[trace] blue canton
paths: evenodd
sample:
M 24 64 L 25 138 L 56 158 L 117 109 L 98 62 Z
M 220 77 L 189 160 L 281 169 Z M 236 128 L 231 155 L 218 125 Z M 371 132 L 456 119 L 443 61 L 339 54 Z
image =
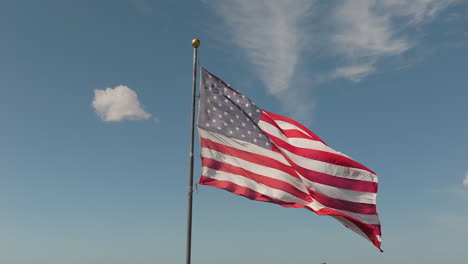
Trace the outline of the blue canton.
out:
M 263 110 L 256 106 L 250 99 L 214 75 L 202 68 L 201 73 L 201 81 L 199 105 L 198 127 L 219 134 L 251 143 L 270 150 L 270 142 L 268 138 L 257 125 Z

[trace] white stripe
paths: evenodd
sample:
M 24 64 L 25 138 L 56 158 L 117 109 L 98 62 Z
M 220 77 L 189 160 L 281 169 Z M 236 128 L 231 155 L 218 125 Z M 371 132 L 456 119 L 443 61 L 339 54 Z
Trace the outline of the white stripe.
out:
M 298 165 L 304 168 L 311 170 L 328 174 L 338 177 L 356 180 L 370 181 L 374 182 L 378 182 L 376 175 L 373 174 L 365 170 L 332 164 L 326 162 L 309 159 L 295 154 L 275 144 L 281 151 Z M 277 129 L 277 128 L 266 122 L 260 121 L 259 126 L 261 129 L 275 136 L 288 143 L 290 142 L 288 138 Z
M 335 219 L 350 229 L 366 239 L 372 242 L 368 236 L 356 225 L 348 219 L 344 217 L 340 216 L 331 216 Z
M 215 170 L 207 167 L 202 167 L 202 175 L 208 177 L 218 180 L 223 181 L 228 181 L 237 185 L 248 188 L 271 198 L 286 202 L 292 202 L 305 205 L 311 208 L 315 211 L 327 208 L 337 211 L 350 216 L 364 223 L 369 224 L 379 224 L 379 220 L 377 215 L 372 215 L 355 213 L 336 209 L 327 207 L 321 204 L 316 201 L 309 203 L 295 196 L 281 190 L 275 189 L 259 183 L 253 180 L 240 175 Z
M 292 185 L 307 194 L 308 192 L 305 186 L 317 193 L 333 198 L 346 201 L 371 204 L 375 204 L 376 195 L 372 193 L 352 191 L 318 183 L 310 181 L 301 176 L 302 180 L 292 176 L 291 175 L 280 170 L 254 163 L 235 157 L 207 148 L 201 148 L 201 156 L 219 161 L 228 164 L 240 167 L 249 171 L 263 176 L 268 177 L 286 182 Z
M 337 165 L 315 160 L 305 158 L 301 156 L 295 154 L 291 152 L 276 145 L 279 150 L 296 164 L 301 167 L 309 170 L 323 173 L 342 178 L 350 179 L 354 180 L 367 181 L 377 182 L 377 178 L 368 172 L 364 170 Z
M 347 157 L 347 156 L 341 153 L 336 151 L 323 143 L 323 142 L 315 140 L 303 138 L 293 137 L 287 137 L 276 127 L 269 123 L 264 121 L 260 121 L 259 126 L 262 130 L 279 138 L 287 142 L 296 147 L 304 148 L 323 151 L 344 156 Z
M 372 204 L 376 204 L 376 194 L 368 192 L 362 192 L 350 190 L 343 189 L 335 187 L 314 182 L 307 179 L 303 177 L 303 182 L 305 183 L 306 187 L 320 194 L 333 198 L 346 201 L 359 203 Z
M 307 135 L 311 136 L 308 132 L 296 126 L 295 125 L 282 120 L 275 120 L 270 116 L 268 116 L 272 119 L 273 119 L 275 123 L 279 125 L 281 129 L 286 130 L 297 130 Z M 267 115 L 269 114 L 264 113 Z
M 346 201 L 353 202 L 371 204 L 376 204 L 376 193 L 362 192 L 344 189 L 311 181 L 302 176 L 299 172 L 295 171 L 302 178 L 302 182 L 298 179 L 288 174 L 273 168 L 251 163 L 239 158 L 236 158 L 214 150 L 202 148 L 202 156 L 215 159 L 222 162 L 242 167 L 246 166 L 246 169 L 258 174 L 274 178 L 290 183 L 306 193 L 304 186 L 320 194 L 333 198 Z M 226 136 L 211 132 L 203 131 L 201 136 L 221 144 L 240 149 L 241 150 L 252 149 L 252 153 L 265 156 L 273 154 L 281 154 L 262 148 L 250 143 L 226 137 Z M 331 165 L 327 163 L 307 159 L 307 163 L 318 163 L 320 167 L 321 164 Z M 300 166 L 300 162 L 296 162 L 299 158 L 293 157 L 290 158 Z M 320 171 L 319 169 L 314 167 L 313 171 Z M 233 146 L 234 142 L 238 146 Z
M 312 202 L 308 206 L 316 211 L 327 208 L 335 211 L 343 213 L 343 214 L 351 217 L 365 224 L 378 225 L 380 225 L 380 221 L 378 215 L 372 214 L 362 214 L 351 212 L 345 210 L 341 210 L 328 207 L 325 206 L 321 204 L 316 201 Z
M 301 199 L 295 196 L 281 190 L 275 189 L 259 183 L 253 180 L 240 175 L 214 170 L 210 168 L 204 167 L 202 169 L 202 175 L 218 180 L 231 182 L 240 186 L 245 187 L 269 197 L 275 199 L 286 202 L 292 202 L 302 204 L 307 204 L 308 202 Z
M 308 148 L 315 149 L 337 154 L 352 159 L 349 156 L 341 152 L 335 150 L 329 147 L 329 146 L 322 142 L 317 140 L 292 137 L 289 137 L 290 141 L 291 144 L 298 147 Z M 297 130 L 311 137 L 311 138 L 315 136 L 291 123 L 281 120 L 277 120 L 273 119 L 270 115 L 270 117 L 281 129 L 286 130 Z M 267 115 L 269 114 L 264 113 Z M 263 122 L 265 121 L 260 121 Z
M 203 138 L 207 138 L 212 141 L 221 144 L 225 145 L 245 151 L 258 154 L 264 156 L 271 158 L 286 165 L 291 166 L 288 162 L 283 156 L 282 154 L 263 148 L 251 143 L 233 138 L 230 138 L 226 136 L 212 132 L 199 128 L 198 127 L 199 135 Z
M 372 214 L 363 214 L 351 212 L 344 210 L 336 209 L 328 207 L 325 206 L 318 202 L 314 200 L 313 202 L 308 204 L 309 207 L 316 211 L 327 208 L 335 211 L 340 212 L 366 224 L 380 225 L 380 221 L 378 215 Z
M 289 183 L 306 194 L 309 194 L 302 180 L 292 176 L 289 174 L 277 169 L 261 165 L 244 160 L 240 158 L 228 155 L 218 151 L 206 148 L 201 148 L 201 156 L 215 160 L 223 163 L 230 164 L 235 166 L 240 167 L 248 171 L 267 177 Z

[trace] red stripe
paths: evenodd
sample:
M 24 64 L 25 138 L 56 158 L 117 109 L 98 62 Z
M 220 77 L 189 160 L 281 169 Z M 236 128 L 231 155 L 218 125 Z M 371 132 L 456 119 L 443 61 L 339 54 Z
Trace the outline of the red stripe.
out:
M 374 204 L 369 204 L 353 202 L 338 199 L 329 197 L 325 195 L 318 193 L 310 189 L 308 189 L 311 197 L 318 202 L 324 206 L 339 210 L 343 210 L 356 213 L 363 214 L 377 214 L 376 205 Z
M 201 147 L 212 149 L 234 157 L 236 157 L 253 163 L 264 166 L 280 170 L 296 178 L 300 179 L 296 172 L 292 167 L 278 161 L 272 158 L 254 153 L 245 151 L 232 147 L 218 143 L 206 138 L 200 138 Z
M 359 203 L 346 201 L 330 197 L 316 192 L 308 188 L 307 189 L 309 194 L 305 193 L 294 186 L 284 181 L 272 178 L 249 171 L 244 168 L 225 163 L 206 157 L 202 157 L 202 165 L 212 169 L 234 174 L 248 178 L 253 180 L 260 184 L 262 184 L 288 193 L 306 201 L 312 202 L 311 197 L 326 207 L 358 213 L 365 214 L 376 214 L 376 206 L 372 204 Z
M 378 184 L 374 182 L 355 180 L 333 176 L 328 174 L 318 172 L 306 169 L 296 164 L 286 156 L 284 156 L 293 167 L 284 164 L 274 159 L 265 156 L 241 150 L 218 143 L 205 138 L 201 138 L 201 147 L 212 149 L 220 152 L 224 154 L 239 158 L 256 164 L 280 170 L 296 178 L 301 179 L 297 174 L 298 171 L 303 177 L 309 180 L 318 183 L 343 189 L 355 191 L 376 193 Z M 272 144 L 273 150 L 271 151 L 282 153 Z
M 308 135 L 298 130 L 292 129 L 282 129 L 277 126 L 284 135 L 288 138 L 302 138 L 311 140 L 320 142 L 322 141 L 315 140 Z
M 354 191 L 365 192 L 377 193 L 378 189 L 378 183 L 376 182 L 360 180 L 351 179 L 339 177 L 307 169 L 300 166 L 294 162 L 288 157 L 286 155 L 282 155 L 294 169 L 301 175 L 305 178 L 311 181 L 318 183 L 335 187 Z M 272 151 L 283 154 L 276 146 L 272 145 Z
M 295 187 L 283 181 L 257 174 L 240 167 L 220 162 L 206 157 L 202 157 L 202 165 L 213 169 L 235 174 L 241 175 L 273 188 L 282 190 L 309 202 L 311 201 L 309 196 Z M 301 174 L 308 179 L 315 182 L 340 188 L 364 192 L 375 192 L 377 184 L 372 182 L 361 182 L 353 180 L 339 178 L 325 174 L 302 169 Z M 357 203 L 332 198 L 308 189 L 311 196 L 325 206 L 341 210 L 346 210 L 352 212 L 366 214 L 372 214 L 376 213 L 376 206 L 371 204 Z M 232 153 L 225 153 L 225 150 L 231 148 L 204 138 L 202 138 L 202 146 L 206 148 L 212 149 L 231 156 L 238 154 L 235 149 L 227 150 Z M 241 159 L 249 161 L 253 159 L 261 159 L 265 156 L 249 153 L 246 155 L 239 155 Z M 266 164 L 257 163 L 263 166 Z M 282 171 L 289 174 L 288 171 Z M 291 171 L 295 174 L 295 171 Z
M 308 159 L 316 160 L 342 166 L 364 170 L 365 170 L 375 175 L 375 173 L 363 165 L 351 159 L 341 155 L 319 150 L 297 147 L 290 144 L 275 136 L 263 131 L 274 143 L 278 145 L 282 148 L 287 150 L 295 154 Z
M 218 180 L 207 176 L 201 176 L 199 184 L 220 188 L 238 195 L 241 195 L 249 199 L 259 201 L 274 203 L 282 206 L 287 207 L 302 208 L 307 207 L 303 204 L 291 202 L 287 202 L 275 199 L 255 191 L 246 187 L 241 186 L 236 184 L 229 181 Z
M 287 144 L 287 147 L 282 147 L 298 155 L 308 158 L 322 161 L 327 162 L 333 164 L 355 168 L 362 169 L 370 172 L 374 174 L 376 173 L 365 166 L 347 157 L 341 155 L 319 150 L 315 150 L 306 148 L 302 148 L 294 146 L 284 141 L 277 137 L 270 134 L 265 131 L 262 131 L 268 135 L 270 139 L 276 143 L 279 141 L 281 142 L 277 145 Z M 300 131 L 292 129 L 284 130 L 272 119 L 266 115 L 262 115 L 261 120 L 270 124 L 276 127 L 285 137 L 290 138 L 303 138 L 316 141 L 321 141 L 324 145 L 325 143 L 318 138 L 319 137 L 315 138 L 305 134 Z
M 280 130 L 282 134 L 289 138 L 302 138 L 320 142 L 323 143 L 322 141 L 313 138 L 309 135 L 304 133 L 303 132 L 296 129 L 284 129 L 279 126 L 274 120 L 265 115 L 264 117 L 262 114 L 261 121 L 262 121 L 267 123 L 275 127 Z
M 288 182 L 272 178 L 249 171 L 244 168 L 221 162 L 210 158 L 202 157 L 202 165 L 209 168 L 216 170 L 234 174 L 253 180 L 258 183 L 286 192 L 290 194 L 308 202 L 312 202 L 312 200 L 308 193 L 303 192 Z
M 317 211 L 316 211 L 309 207 L 305 207 L 308 209 L 318 214 L 319 215 L 335 215 L 342 216 L 354 223 L 357 227 L 363 231 L 363 232 L 382 253 L 384 251 L 381 249 L 381 245 L 376 236 L 381 234 L 381 226 L 379 225 L 366 224 L 352 217 L 332 209 L 324 208 Z
M 294 168 L 305 178 L 313 182 L 335 187 L 348 190 L 363 192 L 377 193 L 378 183 L 369 181 L 356 180 L 338 177 L 327 174 L 306 169 L 301 167 L 289 160 L 290 164 L 293 164 Z
M 314 133 L 304 126 L 296 121 L 292 119 L 279 115 L 263 110 L 263 112 L 267 115 L 262 114 L 260 119 L 263 121 L 268 122 L 268 119 L 273 120 L 279 120 L 287 122 L 299 128 L 308 133 L 310 137 L 314 140 L 320 141 L 326 145 L 326 143 L 322 140 Z
M 381 234 L 379 225 L 375 225 L 365 224 L 343 213 L 330 209 L 326 208 L 322 209 L 316 211 L 311 208 L 301 204 L 291 202 L 287 202 L 275 199 L 265 195 L 257 192 L 251 189 L 244 187 L 228 181 L 217 180 L 203 175 L 200 179 L 199 184 L 210 186 L 222 189 L 245 197 L 252 200 L 268 202 L 277 204 L 285 207 L 304 208 L 314 212 L 319 215 L 336 215 L 345 217 L 351 221 L 366 234 L 376 247 L 380 248 L 380 244 L 375 236 Z

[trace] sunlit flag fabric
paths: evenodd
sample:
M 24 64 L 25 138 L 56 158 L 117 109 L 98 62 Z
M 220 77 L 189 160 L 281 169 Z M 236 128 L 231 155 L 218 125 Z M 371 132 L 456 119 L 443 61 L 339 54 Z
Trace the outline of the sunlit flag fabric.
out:
M 253 200 L 275 203 L 285 207 L 306 208 L 320 215 L 330 215 L 350 229 L 368 239 L 379 249 L 381 244 L 381 229 L 376 207 L 376 199 L 378 183 L 375 173 L 366 167 L 331 148 L 306 127 L 291 119 L 269 112 L 258 107 L 247 97 L 214 75 L 202 68 L 199 105 L 198 128 L 200 137 L 202 168 L 201 184 L 220 188 Z

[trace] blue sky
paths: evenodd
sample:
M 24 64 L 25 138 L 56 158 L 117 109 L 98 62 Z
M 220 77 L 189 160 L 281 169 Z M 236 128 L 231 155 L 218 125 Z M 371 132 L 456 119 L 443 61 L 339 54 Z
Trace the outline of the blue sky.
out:
M 213 1 L 160 1 L 138 0 L 101 1 L 39 1 L 3 0 L 0 4 L 0 199 L 0 262 L 11 264 L 59 264 L 182 263 L 184 258 L 191 91 L 192 37 L 200 38 L 199 60 L 203 66 L 249 96 L 258 105 L 272 112 L 292 117 L 304 123 L 331 146 L 361 162 L 376 172 L 380 180 L 378 204 L 383 230 L 383 253 L 330 218 L 316 215 L 308 211 L 252 201 L 214 188 L 200 186 L 194 196 L 193 263 L 361 263 L 467 263 L 468 223 L 468 146 L 468 4 L 464 1 L 447 0 L 337 1 Z M 200 161 L 196 160 L 195 181 L 200 175 Z

